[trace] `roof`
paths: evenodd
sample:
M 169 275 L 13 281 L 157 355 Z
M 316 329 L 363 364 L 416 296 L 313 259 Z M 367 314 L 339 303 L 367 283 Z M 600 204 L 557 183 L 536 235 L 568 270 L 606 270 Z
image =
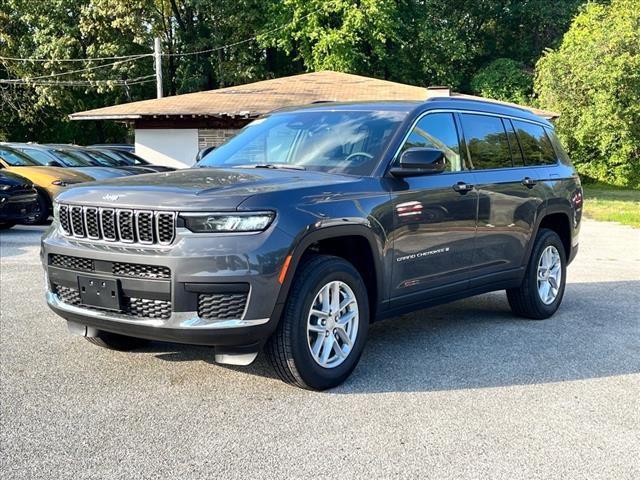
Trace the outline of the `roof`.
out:
M 117 105 L 75 113 L 69 116 L 73 120 L 137 120 L 142 118 L 171 117 L 210 117 L 249 118 L 258 116 L 283 107 L 296 106 L 325 101 L 340 102 L 365 101 L 398 101 L 402 100 L 425 101 L 429 96 L 439 95 L 440 91 L 384 80 L 332 71 L 321 71 L 255 82 L 243 85 Z M 547 118 L 555 118 L 558 114 L 535 109 L 531 109 L 534 113 Z M 460 94 L 446 92 L 452 97 Z

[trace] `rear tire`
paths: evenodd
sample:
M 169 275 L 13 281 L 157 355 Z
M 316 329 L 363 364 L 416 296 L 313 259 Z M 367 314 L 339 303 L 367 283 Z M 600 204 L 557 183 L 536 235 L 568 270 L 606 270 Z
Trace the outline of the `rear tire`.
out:
M 149 340 L 121 335 L 104 331 L 100 331 L 96 337 L 85 337 L 87 341 L 97 346 L 113 350 L 122 351 L 130 351 L 144 346 L 148 344 Z
M 339 257 L 324 255 L 315 255 L 304 260 L 296 272 L 286 305 L 276 331 L 266 344 L 265 351 L 278 376 L 285 382 L 305 389 L 324 390 L 338 386 L 351 374 L 358 362 L 365 345 L 369 323 L 369 307 L 366 287 L 359 273 L 352 264 Z
M 541 229 L 538 233 L 524 278 L 520 287 L 507 290 L 507 298 L 512 311 L 516 314 L 527 318 L 539 320 L 551 317 L 557 310 L 561 304 L 565 289 L 566 279 L 566 254 L 563 243 L 555 231 L 547 229 Z M 548 256 L 550 265 L 557 265 L 557 268 L 546 268 L 544 255 Z

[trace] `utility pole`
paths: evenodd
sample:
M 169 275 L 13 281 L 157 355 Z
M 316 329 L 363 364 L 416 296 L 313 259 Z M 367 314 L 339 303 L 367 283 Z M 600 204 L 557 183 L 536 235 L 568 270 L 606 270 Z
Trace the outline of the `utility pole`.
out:
M 163 98 L 162 70 L 162 66 L 161 45 L 161 41 L 159 37 L 154 38 L 154 65 L 156 77 L 157 89 L 157 98 Z

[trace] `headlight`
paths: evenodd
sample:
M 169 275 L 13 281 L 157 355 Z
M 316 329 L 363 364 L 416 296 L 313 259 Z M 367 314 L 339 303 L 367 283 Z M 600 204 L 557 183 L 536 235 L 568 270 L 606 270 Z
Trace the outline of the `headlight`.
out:
M 64 180 L 58 179 L 59 180 L 54 180 L 52 183 L 52 185 L 58 186 L 65 187 L 69 185 L 69 183 Z
M 257 232 L 265 230 L 271 223 L 275 217 L 275 213 L 271 212 L 240 212 L 238 213 L 185 213 L 181 214 L 187 228 L 193 232 L 200 233 L 246 232 Z

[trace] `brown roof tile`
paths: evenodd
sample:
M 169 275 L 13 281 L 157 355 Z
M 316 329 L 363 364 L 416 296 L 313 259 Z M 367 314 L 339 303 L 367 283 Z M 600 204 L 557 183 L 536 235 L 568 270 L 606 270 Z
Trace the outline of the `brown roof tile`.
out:
M 106 107 L 72 114 L 70 118 L 74 120 L 96 119 L 131 120 L 144 117 L 161 116 L 196 116 L 207 115 L 216 117 L 225 116 L 253 117 L 283 107 L 301 105 L 319 101 L 369 101 L 392 100 L 427 100 L 426 88 L 344 73 L 329 71 L 320 71 L 213 90 L 129 103 Z M 551 112 L 544 112 L 548 118 L 552 117 Z M 532 109 L 536 114 L 543 112 Z

